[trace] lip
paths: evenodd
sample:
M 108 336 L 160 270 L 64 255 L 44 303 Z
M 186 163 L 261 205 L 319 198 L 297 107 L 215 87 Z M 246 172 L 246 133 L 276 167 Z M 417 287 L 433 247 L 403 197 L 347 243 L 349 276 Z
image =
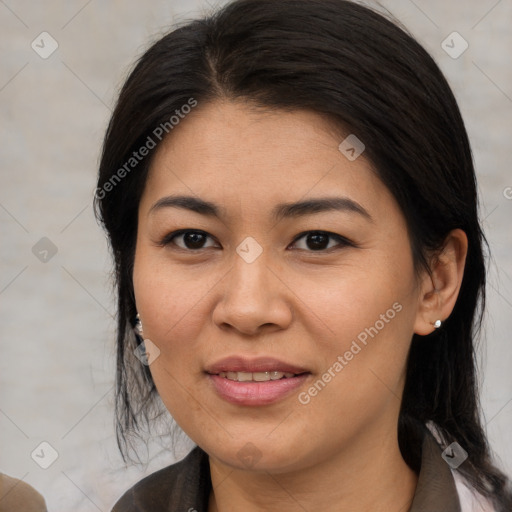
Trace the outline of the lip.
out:
M 236 372 L 249 372 L 278 371 L 288 373 L 293 373 L 298 374 L 308 372 L 307 368 L 282 361 L 272 357 L 267 357 L 249 358 L 241 356 L 231 356 L 222 359 L 206 367 L 205 371 L 210 374 L 216 374 L 229 371 Z
M 206 374 L 214 389 L 221 398 L 236 405 L 257 406 L 267 405 L 279 401 L 303 385 L 311 374 L 306 368 L 270 357 L 261 357 L 250 359 L 240 356 L 233 356 L 219 360 L 206 368 Z M 219 372 L 252 372 L 276 371 L 297 374 L 293 377 L 285 378 L 260 382 L 235 381 L 219 376 Z
M 258 406 L 270 404 L 282 399 L 288 395 L 293 391 L 298 389 L 310 375 L 309 373 L 304 373 L 294 377 L 284 378 L 279 380 L 259 382 L 243 382 L 233 381 L 218 375 L 208 374 L 208 378 L 212 383 L 219 396 L 229 402 L 237 405 Z

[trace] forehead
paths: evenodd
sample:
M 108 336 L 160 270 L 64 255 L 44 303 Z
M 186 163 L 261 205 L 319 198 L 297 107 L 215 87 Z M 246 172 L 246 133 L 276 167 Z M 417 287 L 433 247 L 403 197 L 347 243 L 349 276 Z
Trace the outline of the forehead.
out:
M 349 196 L 356 201 L 375 204 L 393 200 L 363 155 L 351 162 L 338 147 L 349 134 L 327 117 L 311 111 L 264 110 L 242 102 L 215 101 L 198 107 L 175 127 L 159 147 L 151 164 L 145 195 L 155 200 L 160 196 L 178 192 L 219 201 L 226 205 L 233 204 L 246 207 L 255 212 L 264 205 L 274 202 L 335 193 Z

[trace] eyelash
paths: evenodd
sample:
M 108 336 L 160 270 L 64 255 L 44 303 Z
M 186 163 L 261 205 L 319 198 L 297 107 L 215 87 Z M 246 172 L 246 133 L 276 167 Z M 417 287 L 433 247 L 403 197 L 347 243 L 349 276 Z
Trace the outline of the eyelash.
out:
M 325 235 L 332 239 L 339 241 L 337 246 L 328 248 L 315 250 L 299 249 L 307 252 L 316 253 L 329 252 L 335 249 L 340 249 L 347 246 L 356 247 L 354 243 L 342 236 L 332 232 L 316 230 L 312 230 L 303 232 L 296 236 L 296 237 L 292 243 L 293 244 L 310 234 L 316 234 Z M 200 234 L 212 239 L 214 238 L 207 233 L 201 230 L 185 229 L 180 230 L 167 234 L 158 244 L 159 246 L 164 247 L 174 244 L 174 239 L 185 234 L 190 233 Z M 190 249 L 177 246 L 178 249 L 189 252 L 199 252 L 210 247 L 204 247 L 197 249 Z

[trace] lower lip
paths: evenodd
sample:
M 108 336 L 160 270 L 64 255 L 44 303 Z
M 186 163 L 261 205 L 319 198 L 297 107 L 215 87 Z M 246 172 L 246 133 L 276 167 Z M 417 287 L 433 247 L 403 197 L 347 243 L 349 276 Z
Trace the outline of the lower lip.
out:
M 295 377 L 272 380 L 261 382 L 243 382 L 235 381 L 216 375 L 209 374 L 208 376 L 213 384 L 218 394 L 227 401 L 239 405 L 249 405 L 253 406 L 270 404 L 283 398 L 301 386 L 309 376 L 308 372 Z

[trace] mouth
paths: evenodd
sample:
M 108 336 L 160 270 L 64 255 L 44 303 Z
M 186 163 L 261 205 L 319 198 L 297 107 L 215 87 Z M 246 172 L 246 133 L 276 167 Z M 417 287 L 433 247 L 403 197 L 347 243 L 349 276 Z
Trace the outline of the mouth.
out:
M 220 372 L 217 376 L 228 379 L 232 381 L 243 382 L 264 382 L 272 380 L 272 381 L 295 377 L 297 374 L 290 372 L 273 371 L 255 372 L 239 372 L 230 371 L 226 372 Z
M 254 359 L 249 359 L 242 357 L 229 357 L 207 367 L 206 374 L 217 396 L 233 404 L 240 405 L 256 406 L 267 405 L 283 399 L 301 386 L 312 373 L 303 367 L 267 357 Z

